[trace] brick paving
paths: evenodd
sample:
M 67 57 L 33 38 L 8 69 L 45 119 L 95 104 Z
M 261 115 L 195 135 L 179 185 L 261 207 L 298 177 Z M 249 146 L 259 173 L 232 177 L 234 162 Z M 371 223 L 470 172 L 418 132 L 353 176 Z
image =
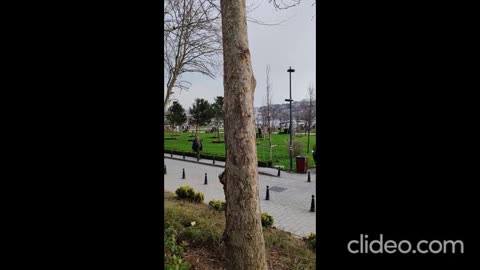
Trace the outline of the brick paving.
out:
M 300 174 L 281 172 L 281 176 L 277 177 L 277 170 L 270 168 L 259 168 L 259 190 L 261 211 L 266 212 L 274 217 L 274 226 L 282 230 L 287 231 L 299 236 L 306 236 L 312 232 L 316 233 L 315 221 L 316 213 L 310 212 L 311 200 L 311 196 L 316 194 L 316 175 L 315 170 L 311 170 L 311 183 L 307 182 L 307 174 Z M 185 157 L 184 161 L 182 156 L 166 154 L 164 154 L 164 161 L 167 167 L 167 175 L 164 175 L 164 190 L 173 192 L 179 187 L 183 185 L 188 185 L 196 190 L 204 193 L 206 203 L 213 199 L 225 201 L 224 193 L 222 184 L 218 181 L 218 176 L 224 169 L 224 162 L 217 161 L 212 166 L 212 160 L 201 159 L 198 163 L 193 157 Z M 266 190 L 267 184 L 270 188 L 275 187 L 287 188 L 280 192 L 270 190 L 270 201 L 265 200 Z M 208 185 L 204 185 L 205 172 L 208 177 Z M 182 179 L 182 169 L 185 168 L 186 179 Z

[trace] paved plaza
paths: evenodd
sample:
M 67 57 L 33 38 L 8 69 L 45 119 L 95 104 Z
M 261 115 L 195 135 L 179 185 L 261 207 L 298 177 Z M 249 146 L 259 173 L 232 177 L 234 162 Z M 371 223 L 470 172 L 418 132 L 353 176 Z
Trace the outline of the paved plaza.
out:
M 307 174 L 294 174 L 281 171 L 281 177 L 277 177 L 277 170 L 270 168 L 259 168 L 259 187 L 261 207 L 261 212 L 266 212 L 274 217 L 274 226 L 282 230 L 290 232 L 298 236 L 308 236 L 311 232 L 316 233 L 316 229 L 315 225 L 316 213 L 310 211 L 312 194 L 316 196 L 316 175 L 315 170 L 311 170 L 311 182 L 307 182 Z M 174 192 L 179 186 L 186 185 L 193 187 L 195 191 L 199 191 L 204 193 L 206 203 L 213 199 L 225 201 L 223 186 L 219 181 L 218 176 L 224 169 L 224 162 L 217 161 L 214 166 L 212 160 L 201 159 L 198 163 L 193 157 L 185 157 L 184 161 L 182 156 L 165 154 L 164 161 L 167 168 L 167 175 L 164 175 L 164 190 Z M 266 190 L 267 184 L 270 189 L 270 200 L 265 200 Z M 204 185 L 205 173 L 207 173 L 208 179 L 208 185 Z M 182 179 L 182 169 L 185 169 L 186 179 Z

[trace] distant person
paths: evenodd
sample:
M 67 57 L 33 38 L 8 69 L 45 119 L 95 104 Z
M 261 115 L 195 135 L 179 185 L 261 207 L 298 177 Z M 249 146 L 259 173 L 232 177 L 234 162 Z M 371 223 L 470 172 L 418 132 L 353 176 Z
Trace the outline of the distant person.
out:
M 193 141 L 192 145 L 192 149 L 195 153 L 196 151 L 197 160 L 199 160 L 200 152 L 201 151 L 203 150 L 202 144 L 198 136 L 197 135 Z

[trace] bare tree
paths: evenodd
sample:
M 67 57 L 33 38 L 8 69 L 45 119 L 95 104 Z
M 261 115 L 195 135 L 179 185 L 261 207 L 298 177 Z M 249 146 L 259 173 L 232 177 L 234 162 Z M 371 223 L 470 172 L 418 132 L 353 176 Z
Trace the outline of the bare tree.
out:
M 277 122 L 277 123 L 281 122 L 281 115 L 280 117 L 281 111 L 281 105 L 279 104 L 272 104 L 270 113 L 272 122 L 274 123 Z
M 269 77 L 270 71 L 270 66 L 268 65 L 266 69 L 266 113 L 267 127 L 269 146 L 270 159 L 268 160 L 272 160 L 272 150 L 271 131 L 272 133 L 271 126 L 271 122 L 272 92 L 272 88 L 273 88 Z
M 298 5 L 303 1 L 301 0 L 269 0 L 269 3 L 272 3 L 275 8 L 278 9 L 287 9 Z M 312 0 L 312 6 L 316 5 L 316 0 Z
M 315 94 L 315 90 L 313 84 L 310 84 L 308 88 L 308 99 L 304 101 L 304 105 L 302 107 L 301 117 L 302 119 L 305 123 L 305 128 L 308 133 L 307 142 L 307 146 L 306 150 L 308 155 L 308 153 L 310 145 L 310 134 L 312 127 L 314 120 L 315 122 L 316 115 Z
M 299 5 L 301 2 L 301 0 L 269 0 L 269 3 L 272 3 L 275 8 L 278 9 L 286 9 Z
M 287 107 L 281 106 L 279 109 L 278 115 L 279 115 L 280 122 L 285 125 L 286 129 L 288 127 L 289 123 L 289 111 Z
M 216 69 L 219 64 L 219 55 L 221 51 L 220 14 L 217 8 L 207 0 L 168 0 L 164 2 L 164 12 L 165 16 L 164 25 L 164 73 L 166 84 L 166 96 L 164 102 L 164 114 L 166 111 L 172 94 L 175 89 L 182 90 L 186 90 L 190 87 L 190 83 L 182 79 L 182 75 L 186 73 L 199 73 L 214 79 Z
M 220 175 L 220 180 L 224 186 L 226 201 L 226 226 L 224 234 L 224 239 L 226 246 L 227 270 L 237 269 L 245 270 L 250 269 L 263 270 L 267 269 L 265 246 L 261 222 L 261 213 L 259 199 L 258 175 L 254 119 L 254 91 L 256 84 L 251 63 L 251 55 L 249 50 L 247 30 L 246 4 L 245 0 L 221 0 L 224 74 L 225 125 L 226 161 L 225 172 Z

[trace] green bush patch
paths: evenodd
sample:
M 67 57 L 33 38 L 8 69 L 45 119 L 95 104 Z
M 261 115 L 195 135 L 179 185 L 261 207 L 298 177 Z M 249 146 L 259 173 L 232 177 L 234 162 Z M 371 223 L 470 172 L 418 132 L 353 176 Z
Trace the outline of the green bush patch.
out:
M 178 199 L 185 200 L 196 203 L 202 203 L 204 199 L 204 194 L 200 192 L 195 192 L 194 189 L 188 186 L 180 186 L 175 192 L 177 196 Z
M 189 265 L 186 261 L 182 259 L 183 254 L 186 243 L 183 242 L 179 245 L 176 238 L 177 232 L 173 226 L 169 224 L 169 225 L 164 231 L 164 269 L 170 269 L 187 270 L 189 269 Z
M 209 203 L 209 205 L 213 210 L 218 211 L 224 211 L 225 209 L 225 202 L 218 200 L 211 200 Z
M 314 233 L 309 233 L 311 234 L 307 237 L 302 238 L 308 243 L 311 248 L 315 251 L 316 247 L 316 234 Z
M 261 218 L 262 226 L 265 227 L 271 227 L 273 226 L 274 220 L 272 216 L 267 213 L 262 213 Z
M 188 199 L 193 198 L 193 197 L 195 193 L 193 189 L 194 188 L 192 188 L 188 186 L 180 186 L 175 192 L 178 198 L 183 199 Z
M 192 200 L 194 201 L 192 202 L 198 203 L 202 203 L 204 200 L 204 194 L 200 192 L 198 192 L 194 194 Z

